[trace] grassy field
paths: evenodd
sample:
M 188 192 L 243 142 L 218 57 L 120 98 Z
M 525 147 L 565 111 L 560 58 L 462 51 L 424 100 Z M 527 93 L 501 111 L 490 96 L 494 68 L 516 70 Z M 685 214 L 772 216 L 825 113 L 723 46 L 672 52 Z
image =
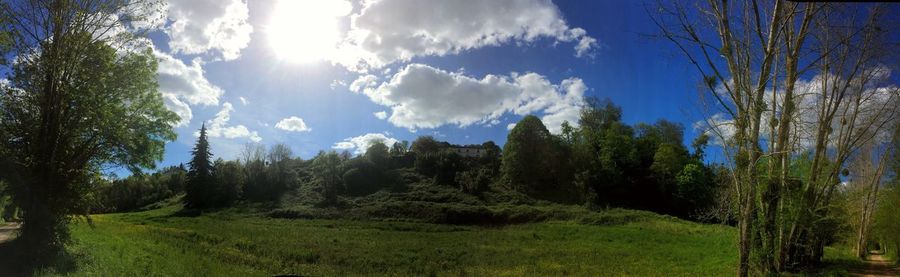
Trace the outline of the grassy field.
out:
M 60 271 L 41 272 L 37 275 L 110 276 L 254 276 L 285 274 L 328 276 L 359 275 L 486 275 L 494 276 L 551 275 L 727 276 L 733 274 L 736 267 L 735 232 L 733 228 L 713 225 L 704 225 L 663 217 L 657 219 L 607 226 L 582 224 L 575 221 L 556 221 L 496 227 L 483 227 L 376 221 L 273 219 L 250 214 L 223 212 L 194 217 L 174 216 L 177 206 L 144 212 L 93 216 L 95 228 L 83 222 L 71 226 L 76 244 L 70 246 L 75 266 Z

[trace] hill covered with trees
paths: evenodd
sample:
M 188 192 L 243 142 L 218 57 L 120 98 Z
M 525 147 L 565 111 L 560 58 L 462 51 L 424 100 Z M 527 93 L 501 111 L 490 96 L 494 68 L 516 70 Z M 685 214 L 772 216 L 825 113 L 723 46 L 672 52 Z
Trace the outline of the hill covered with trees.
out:
M 274 145 L 268 149 L 258 144 L 247 144 L 238 161 L 211 160 L 214 151 L 206 141 L 205 129 L 201 129 L 189 166 L 172 167 L 150 174 L 138 174 L 102 185 L 95 211 L 130 211 L 184 193 L 185 208 L 198 211 L 259 202 L 281 208 L 271 213 L 277 216 L 294 216 L 302 206 L 310 217 L 338 216 L 343 210 L 382 208 L 378 211 L 368 211 L 373 215 L 407 209 L 399 206 L 435 203 L 476 209 L 498 204 L 551 203 L 584 205 L 596 209 L 611 207 L 642 209 L 698 220 L 729 221 L 728 214 L 714 214 L 717 197 L 725 193 L 725 188 L 718 174 L 724 174 L 724 167 L 704 164 L 703 157 L 708 137 L 700 136 L 690 148 L 682 143 L 684 130 L 681 125 L 663 120 L 650 124 L 627 125 L 621 122 L 621 109 L 608 101 L 596 101 L 584 110 L 577 128 L 565 122 L 560 135 L 551 134 L 538 117 L 526 116 L 511 131 L 503 149 L 491 141 L 478 145 L 456 145 L 426 136 L 420 137 L 411 143 L 399 142 L 389 146 L 380 141 L 373 142 L 363 154 L 354 156 L 347 152 L 323 151 L 309 161 L 294 157 L 286 145 Z M 505 224 L 487 213 L 469 212 L 465 221 L 492 224 Z M 408 216 L 417 217 L 411 210 Z M 387 202 L 393 207 L 383 207 Z

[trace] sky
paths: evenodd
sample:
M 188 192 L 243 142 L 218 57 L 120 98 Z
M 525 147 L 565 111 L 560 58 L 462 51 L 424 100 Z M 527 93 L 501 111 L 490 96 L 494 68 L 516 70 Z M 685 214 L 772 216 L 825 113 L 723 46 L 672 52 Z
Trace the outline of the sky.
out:
M 653 37 L 658 31 L 640 1 L 559 1 L 531 0 L 455 1 L 434 0 L 304 1 L 167 0 L 167 8 L 158 12 L 165 19 L 148 35 L 159 60 L 158 79 L 166 106 L 183 118 L 175 128 L 178 139 L 168 143 L 160 167 L 188 162 L 201 123 L 208 127 L 212 154 L 225 159 L 237 158 L 244 143 L 287 144 L 299 158 L 310 159 L 323 149 L 361 153 L 373 138 L 390 142 L 428 135 L 455 144 L 478 144 L 490 140 L 504 145 L 510 126 L 529 113 L 540 117 L 553 133 L 564 120 L 575 124 L 585 96 L 609 99 L 623 108 L 623 120 L 630 124 L 665 119 L 684 124 L 686 144 L 700 132 L 692 126 L 704 116 L 697 110 L 700 76 L 670 42 Z

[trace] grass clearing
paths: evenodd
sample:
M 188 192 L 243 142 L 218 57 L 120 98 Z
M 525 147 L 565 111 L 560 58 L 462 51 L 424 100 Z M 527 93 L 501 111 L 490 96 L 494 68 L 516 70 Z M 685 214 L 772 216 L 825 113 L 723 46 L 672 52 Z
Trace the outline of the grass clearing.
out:
M 485 275 L 496 276 L 539 275 L 585 275 L 598 276 L 621 275 L 711 276 L 732 275 L 736 268 L 735 230 L 729 227 L 697 224 L 673 219 L 650 220 L 611 226 L 582 224 L 573 220 L 490 227 L 447 225 L 405 222 L 267 218 L 256 215 L 222 212 L 193 217 L 173 217 L 177 206 L 143 212 L 94 216 L 94 229 L 84 222 L 71 225 L 76 243 L 70 248 L 77 258 L 75 268 L 68 272 L 42 272 L 38 275 L 65 274 L 75 276 L 260 276 L 276 274 L 317 275 Z

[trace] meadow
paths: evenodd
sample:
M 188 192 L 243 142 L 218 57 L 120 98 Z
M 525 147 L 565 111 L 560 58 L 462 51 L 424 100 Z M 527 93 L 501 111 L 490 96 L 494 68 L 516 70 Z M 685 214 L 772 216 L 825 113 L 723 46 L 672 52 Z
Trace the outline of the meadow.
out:
M 642 276 L 732 276 L 737 268 L 736 229 L 726 226 L 700 224 L 664 216 L 652 216 L 630 222 L 615 222 L 592 224 L 576 220 L 551 221 L 501 226 L 452 225 L 390 221 L 355 220 L 285 219 L 265 217 L 250 213 L 223 211 L 190 217 L 178 216 L 178 205 L 142 212 L 92 216 L 93 225 L 83 221 L 72 225 L 74 244 L 70 245 L 71 265 L 43 271 L 36 275 L 105 276 L 261 276 L 278 274 L 328 276 L 367 275 L 440 276 L 449 275 L 508 276 L 574 275 L 593 276 L 627 275 Z M 614 217 L 629 210 L 610 210 L 596 213 Z

